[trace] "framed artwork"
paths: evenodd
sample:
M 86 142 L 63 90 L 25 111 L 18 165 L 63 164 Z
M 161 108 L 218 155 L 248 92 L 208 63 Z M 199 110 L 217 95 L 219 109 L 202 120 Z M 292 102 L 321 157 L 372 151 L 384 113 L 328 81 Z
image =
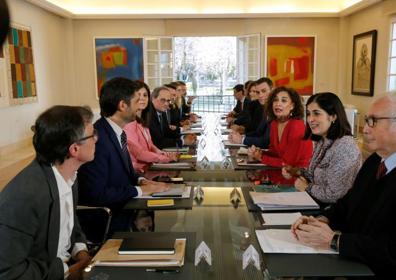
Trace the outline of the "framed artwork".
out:
M 316 36 L 267 36 L 265 40 L 266 56 L 265 66 L 266 70 L 266 76 L 272 79 L 276 87 L 282 86 L 291 87 L 295 89 L 300 95 L 311 95 L 314 93 L 315 69 L 315 64 Z
M 374 90 L 375 65 L 376 53 L 377 30 L 373 30 L 367 32 L 355 35 L 353 39 L 353 51 L 352 74 L 352 94 L 357 95 L 369 96 L 373 96 Z
M 99 98 L 100 91 L 103 84 L 107 81 L 115 77 L 124 77 L 133 80 L 139 80 L 144 81 L 143 45 L 143 38 L 94 38 L 95 60 L 95 69 L 97 85 L 96 84 L 97 94 L 97 98 Z
M 10 31 L 9 31 L 4 54 L 6 58 L 8 82 L 9 100 L 10 105 L 14 105 L 37 102 L 37 89 L 35 72 L 33 51 L 31 35 L 31 29 L 28 27 L 16 24 L 11 24 Z M 1 68 L 1 60 L 0 62 L 0 70 Z

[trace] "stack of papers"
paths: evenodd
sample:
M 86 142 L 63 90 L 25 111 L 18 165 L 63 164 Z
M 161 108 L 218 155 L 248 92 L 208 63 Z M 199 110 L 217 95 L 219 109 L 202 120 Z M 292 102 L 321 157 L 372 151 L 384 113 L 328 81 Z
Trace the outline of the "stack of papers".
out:
M 266 165 L 262 163 L 257 161 L 253 162 L 250 162 L 246 159 L 236 159 L 238 165 L 241 166 L 250 166 L 255 167 L 253 166 L 259 167 L 266 166 Z
M 93 266 L 114 266 L 137 267 L 173 267 L 177 266 L 180 267 L 184 265 L 184 260 L 186 243 L 186 239 L 176 239 L 175 244 L 175 250 L 174 254 L 170 254 L 166 255 L 162 254 L 136 255 L 122 255 L 118 254 L 119 249 L 123 239 L 110 239 L 106 241 L 106 242 L 95 256 L 93 259 Z
M 256 230 L 256 234 L 261 248 L 264 253 L 275 253 L 298 254 L 338 254 L 338 252 L 331 250 L 321 250 L 312 248 L 304 245 L 300 243 L 294 237 L 289 229 L 270 229 L 266 230 Z
M 224 145 L 230 147 L 247 147 L 246 145 L 242 144 L 238 144 L 232 143 L 228 140 L 223 140 Z
M 191 169 L 192 167 L 191 163 L 187 162 L 175 162 L 173 163 L 154 163 L 151 165 L 151 169 L 178 169 L 176 170 L 183 169 Z
M 203 130 L 202 128 L 194 128 L 184 131 L 180 132 L 180 135 L 193 134 L 200 134 L 204 131 Z
M 163 192 L 153 193 L 150 198 L 160 198 L 164 197 L 175 198 L 189 198 L 190 196 L 191 190 L 191 186 L 185 186 L 185 184 L 180 184 L 176 187 L 172 187 L 170 190 Z
M 232 129 L 224 128 L 222 130 L 221 128 L 221 133 L 224 134 L 228 134 L 232 132 Z
M 250 192 L 251 197 L 253 201 L 260 209 L 264 211 L 273 210 L 298 210 L 319 209 L 319 205 L 312 199 L 308 193 L 304 192 L 282 192 L 274 193 L 254 192 Z
M 262 214 L 263 221 L 264 221 L 263 225 L 269 226 L 288 225 L 292 225 L 300 216 L 301 218 L 301 214 L 300 212 L 296 212 L 294 213 L 266 213 Z
M 245 147 L 240 147 L 237 153 L 239 155 L 248 155 L 248 149 Z
M 176 147 L 171 147 L 173 148 L 166 148 L 162 149 L 162 151 L 167 152 L 173 152 L 184 153 L 188 153 L 189 149 L 189 147 L 184 147 L 180 148 Z

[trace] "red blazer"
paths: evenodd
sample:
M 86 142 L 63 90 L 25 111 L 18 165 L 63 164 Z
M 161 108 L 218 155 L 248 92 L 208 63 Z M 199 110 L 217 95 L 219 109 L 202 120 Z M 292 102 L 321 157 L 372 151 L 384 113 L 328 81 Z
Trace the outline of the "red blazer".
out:
M 313 151 L 313 144 L 311 140 L 302 140 L 305 132 L 305 126 L 303 121 L 299 119 L 290 119 L 285 126 L 280 142 L 278 139 L 278 121 L 274 119 L 271 123 L 270 130 L 270 139 L 269 152 L 262 157 L 262 163 L 272 166 L 281 167 L 284 165 L 289 165 L 299 167 L 308 167 Z
M 149 129 L 144 127 L 136 121 L 133 121 L 125 126 L 124 130 L 127 136 L 128 148 L 134 168 L 141 172 L 143 171 L 146 166 L 154 162 L 157 163 L 165 163 L 170 161 L 169 157 L 154 145 L 152 141 Z

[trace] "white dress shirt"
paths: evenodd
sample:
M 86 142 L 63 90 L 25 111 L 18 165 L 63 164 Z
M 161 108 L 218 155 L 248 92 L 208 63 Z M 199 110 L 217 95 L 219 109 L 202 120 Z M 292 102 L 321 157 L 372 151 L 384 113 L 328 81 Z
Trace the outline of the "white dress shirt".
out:
M 55 166 L 51 166 L 54 173 L 58 189 L 59 194 L 60 208 L 60 226 L 58 248 L 57 252 L 57 256 L 63 261 L 64 271 L 64 276 L 66 280 L 69 274 L 69 269 L 67 263 L 71 257 L 75 257 L 77 253 L 83 250 L 88 251 L 85 243 L 75 243 L 71 254 L 68 252 L 71 247 L 71 237 L 74 226 L 74 209 L 72 187 L 76 178 L 77 174 L 71 179 L 66 182 Z
M 123 129 L 109 118 L 106 118 L 107 121 L 112 128 L 115 133 L 121 148 L 122 150 L 121 136 Z M 138 195 L 137 196 L 137 197 L 141 197 L 143 193 L 140 186 L 135 186 L 137 190 Z M 139 177 L 138 179 L 138 183 L 139 183 L 146 178 L 143 177 Z

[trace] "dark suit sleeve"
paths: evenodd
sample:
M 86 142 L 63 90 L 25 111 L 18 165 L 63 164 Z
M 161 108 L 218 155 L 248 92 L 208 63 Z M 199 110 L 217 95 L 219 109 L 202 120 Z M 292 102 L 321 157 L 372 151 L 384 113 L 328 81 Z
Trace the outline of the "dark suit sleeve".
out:
M 3 193 L 0 202 L 1 207 L 0 214 L 0 280 L 11 280 L 15 279 L 22 280 L 35 280 L 48 279 L 60 280 L 64 278 L 64 270 L 61 258 L 55 258 L 48 261 L 46 252 L 47 242 L 45 236 L 37 235 L 43 223 L 48 223 L 48 209 L 50 209 L 48 198 L 44 199 L 38 194 L 26 189 L 27 181 L 25 180 L 23 187 L 16 188 L 18 191 Z M 34 250 L 43 251 L 42 256 L 32 256 L 28 254 Z M 42 249 L 33 246 L 41 243 Z M 43 237 L 43 240 L 38 239 Z
M 176 147 L 177 145 L 181 146 L 181 140 L 175 136 L 177 132 L 172 132 L 171 133 L 170 128 L 165 128 L 164 134 L 167 136 L 162 135 L 159 125 L 159 123 L 152 119 L 149 128 L 151 137 L 154 144 L 156 146 L 160 149 L 162 149 L 168 147 Z
M 264 119 L 262 119 L 262 120 L 257 128 L 254 132 L 247 133 L 244 140 L 243 144 L 250 146 L 254 145 L 261 148 L 265 149 L 268 148 L 270 140 L 269 141 L 270 130 L 270 126 L 268 122 Z
M 137 185 L 137 177 L 135 174 L 133 183 L 129 181 L 129 174 L 125 174 L 125 171 L 121 170 L 123 168 L 121 160 L 118 159 L 118 155 L 115 154 L 111 155 L 111 152 L 116 153 L 116 150 L 109 150 L 109 148 L 99 140 L 96 144 L 95 159 L 91 162 L 87 163 L 80 167 L 78 174 L 79 186 L 79 193 L 80 205 L 106 206 L 110 207 L 127 201 L 132 198 L 137 196 L 137 190 L 135 186 Z

